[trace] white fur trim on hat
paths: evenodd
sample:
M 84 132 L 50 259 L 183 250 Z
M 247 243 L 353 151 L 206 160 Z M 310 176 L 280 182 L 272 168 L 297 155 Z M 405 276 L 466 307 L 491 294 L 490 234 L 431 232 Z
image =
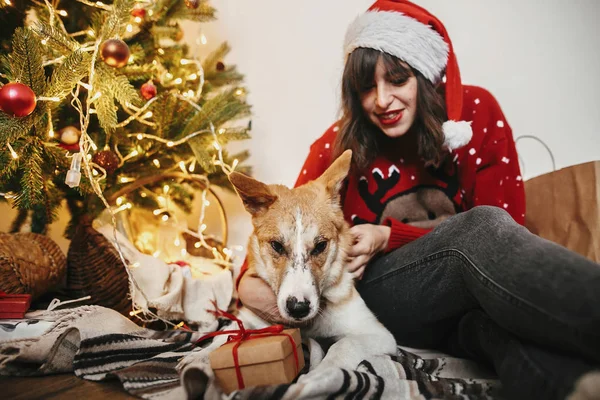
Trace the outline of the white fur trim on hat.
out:
M 372 48 L 390 54 L 404 61 L 424 75 L 429 81 L 436 83 L 440 80 L 447 63 L 449 47 L 440 34 L 430 27 L 400 12 L 373 10 L 365 13 L 356 18 L 350 25 L 346 33 L 344 46 L 346 57 L 357 48 Z
M 471 122 L 463 121 L 449 121 L 443 122 L 442 127 L 444 134 L 444 146 L 451 152 L 468 144 L 471 139 L 473 134 L 471 126 Z

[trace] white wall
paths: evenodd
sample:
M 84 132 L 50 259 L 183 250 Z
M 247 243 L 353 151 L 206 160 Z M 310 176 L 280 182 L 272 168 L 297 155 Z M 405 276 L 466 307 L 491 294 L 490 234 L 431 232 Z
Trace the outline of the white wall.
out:
M 600 31 L 597 20 L 600 15 L 600 0 L 497 1 L 487 0 L 417 0 L 419 4 L 427 8 L 443 20 L 453 40 L 464 82 L 484 86 L 495 95 L 503 109 L 515 135 L 537 135 L 551 147 L 560 167 L 600 158 L 600 98 L 596 95 L 600 88 Z M 371 0 L 251 0 L 213 0 L 219 20 L 202 26 L 187 24 L 185 40 L 193 44 L 201 28 L 209 43 L 198 50 L 202 54 L 227 39 L 234 50 L 224 61 L 237 64 L 246 77 L 250 102 L 253 106 L 253 139 L 239 147 L 248 147 L 253 155 L 250 161 L 258 178 L 271 183 L 293 184 L 310 145 L 335 119 L 338 106 L 339 79 L 342 68 L 342 43 L 347 24 L 370 5 Z M 522 141 L 518 146 L 525 163 L 525 178 L 551 170 L 549 158 L 538 143 Z M 250 229 L 248 218 L 232 195 L 228 200 L 233 244 L 244 244 Z M 0 221 L 0 230 L 8 225 Z
M 464 82 L 485 87 L 495 95 L 504 111 L 515 135 L 537 135 L 552 148 L 559 168 L 600 157 L 600 96 L 600 30 L 597 20 L 600 15 L 600 0 L 497 1 L 487 0 L 416 0 L 444 21 L 453 40 Z M 254 111 L 252 140 L 249 144 L 257 177 L 271 182 L 293 183 L 311 143 L 334 121 L 338 105 L 339 79 L 342 68 L 342 42 L 347 24 L 371 4 L 372 0 L 306 0 L 299 2 L 284 0 L 255 0 L 251 1 L 213 0 L 220 19 L 203 29 L 211 45 L 226 37 L 234 49 L 227 60 L 236 64 L 246 76 Z M 551 169 L 550 160 L 538 143 L 523 141 L 518 145 L 526 165 L 525 178 L 538 175 Z

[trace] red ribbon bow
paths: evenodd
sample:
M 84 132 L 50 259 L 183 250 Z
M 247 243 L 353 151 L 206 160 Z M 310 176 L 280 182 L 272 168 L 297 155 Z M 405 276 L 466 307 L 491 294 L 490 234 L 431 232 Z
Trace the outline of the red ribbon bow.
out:
M 212 338 L 216 336 L 228 334 L 227 343 L 232 342 L 236 342 L 232 350 L 238 384 L 238 388 L 242 389 L 245 387 L 239 363 L 238 352 L 239 346 L 245 341 L 267 337 L 276 336 L 287 336 L 292 346 L 296 367 L 296 374 L 298 374 L 299 364 L 298 354 L 295 343 L 291 335 L 283 332 L 284 326 L 279 324 L 260 329 L 245 329 L 242 321 L 233 315 L 221 310 L 216 306 L 216 302 L 212 301 L 216 311 L 210 310 L 207 311 L 219 317 L 224 317 L 237 323 L 239 329 L 235 330 L 228 330 L 212 332 L 201 337 L 194 343 L 197 345 L 208 338 Z

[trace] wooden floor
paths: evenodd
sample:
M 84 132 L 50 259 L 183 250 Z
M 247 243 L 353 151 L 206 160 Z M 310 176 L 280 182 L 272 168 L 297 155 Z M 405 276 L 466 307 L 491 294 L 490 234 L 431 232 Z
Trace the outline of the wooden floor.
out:
M 100 383 L 88 381 L 79 378 L 72 374 L 62 374 L 60 375 L 38 377 L 0 377 L 0 398 L 16 400 L 45 399 L 77 399 L 94 400 L 99 399 L 106 400 L 137 399 L 137 397 L 132 396 L 123 390 L 120 382 L 112 380 Z

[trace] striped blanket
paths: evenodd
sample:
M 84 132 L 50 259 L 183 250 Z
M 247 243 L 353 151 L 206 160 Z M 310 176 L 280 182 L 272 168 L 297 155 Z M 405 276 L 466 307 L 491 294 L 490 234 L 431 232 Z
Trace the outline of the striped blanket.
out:
M 36 375 L 72 371 L 81 378 L 96 381 L 118 379 L 130 394 L 149 399 L 170 399 L 193 398 L 218 399 L 334 399 L 338 398 L 359 399 L 478 399 L 497 398 L 500 388 L 499 383 L 471 362 L 433 353 L 420 353 L 414 350 L 399 347 L 396 356 L 376 357 L 363 361 L 353 370 L 336 369 L 311 381 L 286 385 L 249 388 L 224 396 L 215 384 L 205 351 L 192 345 L 199 336 L 196 332 L 142 330 L 121 315 L 109 309 L 93 306 L 84 306 L 73 309 L 45 312 L 29 317 L 53 322 L 53 327 L 39 337 L 0 340 L 0 375 Z M 318 343 L 311 340 L 303 345 L 307 369 L 310 365 L 311 355 Z M 219 327 L 216 320 L 212 330 Z

